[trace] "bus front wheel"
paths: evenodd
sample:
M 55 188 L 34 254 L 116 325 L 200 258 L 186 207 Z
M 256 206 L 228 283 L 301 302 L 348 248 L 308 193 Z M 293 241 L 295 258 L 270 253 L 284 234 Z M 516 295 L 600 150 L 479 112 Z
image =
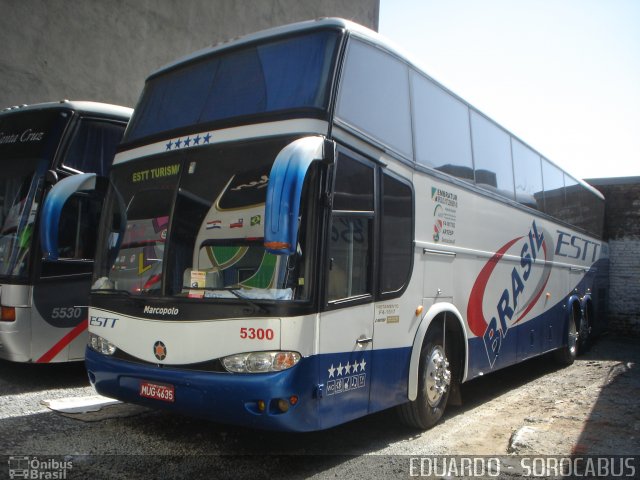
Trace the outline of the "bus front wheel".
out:
M 421 352 L 419 368 L 418 394 L 416 399 L 400 406 L 399 411 L 401 420 L 409 426 L 422 429 L 429 429 L 437 423 L 444 413 L 451 387 L 451 372 L 446 353 L 451 350 L 443 346 L 443 335 L 442 328 L 434 325 L 427 333 Z

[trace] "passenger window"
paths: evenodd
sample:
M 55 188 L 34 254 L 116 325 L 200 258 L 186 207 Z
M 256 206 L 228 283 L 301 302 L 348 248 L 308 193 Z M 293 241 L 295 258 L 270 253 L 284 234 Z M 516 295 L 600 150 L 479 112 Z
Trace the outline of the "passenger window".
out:
M 545 213 L 557 218 L 562 218 L 562 210 L 564 209 L 565 201 L 564 182 L 563 173 L 559 168 L 552 164 L 547 159 L 542 159 L 542 173 L 543 177 Z
M 513 139 L 512 144 L 516 199 L 519 203 L 541 211 L 544 209 L 544 205 L 540 156 L 532 150 L 517 140 Z
M 329 301 L 352 298 L 372 293 L 371 277 L 372 243 L 374 212 L 374 168 L 345 155 L 340 155 L 335 171 L 334 198 L 329 241 L 329 251 L 327 297 Z
M 604 201 L 588 190 L 583 187 L 581 196 L 582 198 L 581 202 L 584 219 L 583 221 L 584 227 L 588 232 L 597 237 L 602 237 L 604 224 L 603 225 L 604 213 Z
M 469 122 L 469 111 L 467 106 L 426 78 L 412 71 L 411 78 L 413 105 L 413 116 L 415 135 L 416 161 L 421 164 L 463 179 L 473 181 L 473 167 L 471 153 L 471 144 Z
M 565 173 L 564 175 L 565 197 L 565 207 L 563 210 L 561 219 L 586 230 L 585 220 L 582 213 L 581 196 L 583 188 L 577 181 Z
M 121 124 L 91 119 L 83 119 L 76 131 L 63 161 L 64 166 L 83 173 L 95 173 L 100 176 L 107 176 L 118 145 L 123 135 L 125 126 Z
M 408 75 L 408 66 L 389 54 L 375 47 L 351 39 L 348 49 L 340 89 L 336 115 L 342 120 L 372 137 L 408 158 L 412 158 L 412 143 Z
M 482 188 L 495 192 L 512 199 L 514 198 L 514 183 L 511 156 L 510 137 L 506 132 L 490 121 L 472 110 L 471 115 L 471 123 L 473 154 L 475 169 L 475 183 Z
M 381 246 L 380 257 L 381 268 L 380 273 L 380 291 L 383 296 L 391 296 L 403 289 L 410 279 L 413 262 L 413 192 L 410 186 L 385 173 L 382 178 Z

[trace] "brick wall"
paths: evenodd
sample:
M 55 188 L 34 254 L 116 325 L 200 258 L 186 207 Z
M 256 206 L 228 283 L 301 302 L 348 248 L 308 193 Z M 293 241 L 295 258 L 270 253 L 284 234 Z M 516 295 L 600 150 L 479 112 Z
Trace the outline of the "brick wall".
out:
M 640 337 L 640 177 L 629 177 L 625 178 L 607 178 L 588 181 L 604 194 L 606 199 L 605 208 L 605 222 L 604 235 L 609 244 L 610 252 L 610 282 L 608 316 L 609 330 L 615 333 Z

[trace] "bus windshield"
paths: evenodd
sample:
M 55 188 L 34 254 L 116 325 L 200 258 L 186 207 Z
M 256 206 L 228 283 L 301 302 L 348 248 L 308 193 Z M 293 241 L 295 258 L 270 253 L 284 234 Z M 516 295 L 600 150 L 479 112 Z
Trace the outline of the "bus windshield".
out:
M 254 123 L 256 115 L 287 111 L 294 112 L 299 117 L 302 111 L 322 112 L 327 110 L 338 35 L 337 31 L 320 31 L 257 44 L 249 44 L 233 50 L 216 52 L 150 78 L 147 83 L 125 135 L 124 142 L 130 142 L 145 137 L 192 126 L 241 119 L 246 123 Z
M 114 167 L 111 178 L 111 190 L 106 205 L 93 288 L 94 292 L 125 292 L 130 295 L 177 296 L 192 298 L 286 300 L 303 299 L 307 297 L 308 260 L 305 251 L 303 228 L 296 253 L 288 256 L 269 253 L 263 246 L 266 191 L 271 167 L 278 153 L 292 138 L 263 140 L 237 145 L 202 147 Z
M 34 226 L 38 203 L 35 199 L 37 191 L 46 169 L 47 163 L 44 159 L 22 159 L 2 158 L 3 167 L 0 179 L 0 276 L 25 276 L 28 271 L 31 241 L 34 233 Z
M 0 124 L 0 276 L 25 279 L 28 274 L 31 261 L 31 247 L 37 212 L 41 198 L 45 172 L 50 166 L 51 161 L 70 116 L 68 112 L 62 110 L 36 111 L 7 112 L 1 116 Z

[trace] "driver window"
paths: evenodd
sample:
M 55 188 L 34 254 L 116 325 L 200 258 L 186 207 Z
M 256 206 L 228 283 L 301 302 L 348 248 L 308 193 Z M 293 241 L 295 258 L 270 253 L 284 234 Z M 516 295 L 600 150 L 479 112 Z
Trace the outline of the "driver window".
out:
M 58 236 L 59 256 L 62 259 L 93 259 L 95 254 L 96 234 L 98 226 L 100 211 L 99 207 L 100 201 L 93 200 L 88 196 L 78 194 L 70 198 L 63 208 L 60 219 Z
M 374 171 L 372 167 L 345 155 L 340 155 L 335 173 L 335 185 L 329 244 L 329 255 L 327 297 L 329 301 L 334 301 L 372 294 L 371 275 L 372 236 L 374 215 Z

